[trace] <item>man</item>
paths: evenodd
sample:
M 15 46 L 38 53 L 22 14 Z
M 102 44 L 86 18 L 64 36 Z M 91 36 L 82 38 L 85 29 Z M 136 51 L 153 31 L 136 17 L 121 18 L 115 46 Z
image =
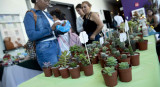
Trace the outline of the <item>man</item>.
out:
M 113 13 L 115 14 L 114 19 L 117 23 L 118 28 L 119 27 L 121 23 L 125 22 L 124 21 L 122 17 L 118 15 L 120 14 L 117 12 Z
M 79 15 L 81 15 L 77 18 L 76 22 L 77 26 L 77 30 L 78 34 L 83 31 L 83 20 L 84 12 L 82 11 L 81 4 L 79 4 L 76 6 L 76 10 Z

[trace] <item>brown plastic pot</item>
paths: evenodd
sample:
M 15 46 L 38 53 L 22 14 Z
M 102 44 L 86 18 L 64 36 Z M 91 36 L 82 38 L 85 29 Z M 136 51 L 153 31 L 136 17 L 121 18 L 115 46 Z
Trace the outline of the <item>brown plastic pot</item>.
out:
M 52 69 L 52 74 L 56 77 L 57 77 L 61 76 L 59 71 L 59 67 L 54 67 L 50 68 Z
M 93 64 L 91 64 L 87 66 L 83 66 L 85 76 L 89 76 L 93 75 Z
M 103 71 L 101 71 L 105 82 L 106 86 L 113 87 L 117 85 L 117 72 L 116 70 L 113 74 L 112 72 L 112 76 L 107 75 L 109 74 L 104 74 Z
M 102 68 L 104 68 L 105 61 L 103 60 L 105 59 L 100 58 L 100 63 Z
M 59 70 L 62 77 L 63 78 L 68 78 L 70 76 L 68 68 L 67 68 L 60 70 L 59 68 Z
M 130 63 L 130 57 L 127 57 L 127 59 L 121 59 L 117 60 L 120 62 L 118 63 L 124 62 L 128 62 L 129 65 Z
M 138 66 L 140 63 L 140 58 L 139 60 L 140 53 L 136 53 L 138 52 L 135 53 L 133 53 L 138 55 L 133 55 L 129 56 L 131 57 L 131 65 L 134 66 Z
M 148 40 L 144 40 L 143 42 L 139 42 L 138 44 L 139 50 L 147 50 L 148 46 Z
M 50 67 L 48 68 L 43 68 L 43 69 L 45 76 L 45 77 L 49 77 L 52 76 L 52 72 Z
M 69 69 L 69 71 L 71 75 L 72 79 L 75 79 L 80 77 L 80 72 L 79 65 L 78 67 L 71 69 Z
M 77 65 L 81 66 L 79 67 L 80 71 L 84 71 L 82 63 L 81 62 Z
M 130 82 L 132 79 L 132 70 L 131 72 L 132 68 L 131 67 L 127 69 L 118 69 L 118 70 L 120 81 L 125 82 Z

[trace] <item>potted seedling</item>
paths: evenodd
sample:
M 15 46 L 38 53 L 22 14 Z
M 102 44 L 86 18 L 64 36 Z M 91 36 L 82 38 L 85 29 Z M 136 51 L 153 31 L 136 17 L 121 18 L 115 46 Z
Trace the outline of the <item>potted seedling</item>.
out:
M 95 48 L 94 51 L 90 52 L 92 53 L 92 58 L 91 56 L 92 59 L 91 60 L 93 64 L 98 64 L 98 60 L 99 48 Z
M 70 51 L 72 56 L 73 56 L 78 52 L 79 48 L 79 46 L 75 45 L 73 46 L 71 46 L 69 51 Z
M 123 62 L 128 62 L 129 65 L 130 63 L 130 57 L 126 57 L 128 56 L 126 54 L 122 54 L 120 59 L 118 60 L 120 63 Z
M 127 56 L 130 56 L 130 53 L 129 48 L 125 48 L 124 50 L 125 51 L 121 53 L 123 54 L 127 54 Z
M 132 79 L 132 73 L 131 68 L 128 63 L 129 62 L 123 62 L 119 63 L 119 69 L 118 69 L 120 81 L 125 82 L 130 82 Z
M 136 51 L 136 41 L 134 39 L 134 35 L 130 35 L 130 41 L 133 51 Z M 129 46 L 128 40 L 127 43 Z
M 139 50 L 147 50 L 148 46 L 148 40 L 140 39 L 139 40 L 138 44 L 139 46 Z
M 115 54 L 116 59 L 119 60 L 121 57 L 120 52 L 118 51 L 116 51 Z
M 118 63 L 116 58 L 112 56 L 111 56 L 106 59 L 106 63 L 105 66 L 109 67 L 113 67 L 112 66 L 116 68 L 114 69 L 118 69 Z
M 43 68 L 43 69 L 45 76 L 45 77 L 49 77 L 52 76 L 51 65 L 51 63 L 49 62 L 44 62 L 43 65 L 44 63 Z
M 115 56 L 115 54 L 118 50 L 116 48 L 112 48 L 111 51 L 112 55 Z
M 117 71 L 113 68 L 115 67 L 104 67 L 106 68 L 102 69 L 102 71 L 101 71 L 105 82 L 106 86 L 113 87 L 117 85 Z
M 99 59 L 100 61 L 101 67 L 104 68 L 105 60 L 107 59 L 108 55 L 107 54 L 102 52 L 101 54 L 101 58 Z
M 59 69 L 60 73 L 63 79 L 64 78 L 68 78 L 70 76 L 67 63 L 69 63 L 70 56 L 71 55 L 67 53 L 69 52 L 65 51 L 63 52 L 62 52 L 61 56 L 58 57 L 60 57 L 59 62 L 59 63 L 61 67 Z
M 102 47 L 102 52 L 108 54 L 108 52 L 106 51 L 109 49 L 105 46 Z
M 119 50 L 121 54 L 124 50 L 125 48 L 125 43 L 124 42 L 120 42 L 119 45 Z
M 133 52 L 132 48 L 133 47 L 129 46 L 130 55 L 131 59 L 130 59 L 132 67 L 133 66 L 138 66 L 140 64 L 139 59 L 140 54 L 137 52 Z
M 52 69 L 52 75 L 53 73 L 55 77 L 59 77 L 60 76 L 59 67 L 60 67 L 58 61 L 57 63 L 53 65 L 51 69 Z
M 76 62 L 71 62 L 69 65 L 70 69 L 69 67 L 69 71 L 71 75 L 72 79 L 75 79 L 80 77 L 80 71 L 79 64 L 78 66 Z
M 103 44 L 103 46 L 107 46 L 105 47 L 109 48 L 110 43 L 107 41 L 106 40 Z
M 81 54 L 80 53 L 79 58 L 83 66 L 83 68 L 85 76 L 88 76 L 93 75 L 93 64 L 90 63 L 89 58 L 87 58 L 84 54 Z

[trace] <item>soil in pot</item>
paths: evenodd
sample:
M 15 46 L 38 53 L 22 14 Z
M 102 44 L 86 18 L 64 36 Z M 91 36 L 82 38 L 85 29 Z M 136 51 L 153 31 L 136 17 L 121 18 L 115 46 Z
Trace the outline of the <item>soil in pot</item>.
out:
M 79 65 L 75 68 L 69 68 L 69 71 L 71 75 L 72 79 L 75 79 L 80 77 L 80 72 Z
M 60 73 L 63 79 L 64 78 L 68 78 L 70 76 L 68 68 L 59 68 Z
M 45 77 L 49 77 L 52 76 L 52 72 L 50 67 L 48 68 L 43 68 L 43 69 L 45 76 Z
M 91 64 L 87 66 L 83 66 L 85 76 L 89 76 L 93 75 L 93 64 Z
M 120 81 L 125 82 L 130 82 L 132 79 L 132 70 L 131 72 L 132 68 L 131 67 L 127 69 L 118 69 L 118 70 Z

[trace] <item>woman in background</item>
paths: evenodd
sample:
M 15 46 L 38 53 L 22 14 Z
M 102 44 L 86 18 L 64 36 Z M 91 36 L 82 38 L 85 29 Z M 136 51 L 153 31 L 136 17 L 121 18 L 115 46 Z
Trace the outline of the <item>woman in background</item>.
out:
M 27 12 L 24 18 L 24 23 L 26 32 L 28 37 L 30 41 L 34 41 L 36 44 L 36 52 L 37 60 L 41 68 L 43 67 L 45 62 L 50 62 L 51 65 L 53 65 L 57 63 L 60 55 L 61 55 L 61 51 L 56 37 L 53 33 L 55 31 L 56 27 L 56 26 L 60 24 L 59 22 L 55 23 L 54 24 L 52 16 L 48 13 L 44 11 L 48 6 L 50 1 L 51 0 L 31 0 L 34 4 L 34 8 L 30 10 L 33 12 Z M 35 18 L 36 15 L 36 20 Z
M 89 37 L 89 40 L 87 44 L 92 43 L 92 41 L 99 41 L 100 35 L 98 34 L 102 31 L 103 25 L 102 21 L 100 19 L 99 14 L 98 16 L 96 12 L 91 12 L 91 6 L 92 6 L 88 1 L 84 1 L 83 3 L 82 1 L 82 9 L 85 14 L 83 18 L 84 20 L 83 26 L 84 32 L 85 30 Z
M 158 31 L 156 28 L 158 24 L 158 22 L 157 18 L 154 14 L 154 13 L 152 9 L 148 9 L 147 12 L 147 21 L 151 24 L 149 25 L 153 26 L 155 29 L 157 33 Z

